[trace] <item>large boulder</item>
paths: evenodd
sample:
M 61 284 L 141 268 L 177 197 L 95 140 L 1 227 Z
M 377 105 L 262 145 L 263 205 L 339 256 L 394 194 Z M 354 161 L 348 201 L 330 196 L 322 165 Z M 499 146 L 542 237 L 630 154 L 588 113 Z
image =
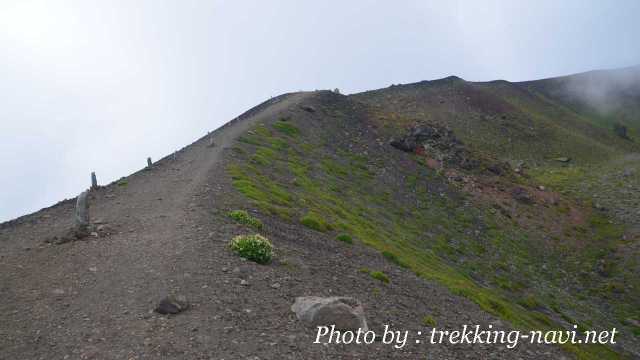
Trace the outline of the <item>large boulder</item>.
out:
M 429 141 L 438 141 L 447 145 L 451 145 L 448 143 L 457 143 L 457 139 L 453 138 L 453 134 L 450 130 L 443 128 L 431 126 L 416 126 L 409 129 L 408 133 L 404 136 L 398 139 L 391 141 L 390 145 L 405 152 L 415 152 L 416 148 Z
M 313 327 L 335 325 L 335 328 L 341 330 L 356 330 L 360 328 L 363 331 L 368 331 L 368 328 L 364 313 L 364 309 L 359 301 L 350 297 L 320 297 L 311 296 L 307 297 L 297 297 L 291 308 L 296 314 L 298 319 L 308 326 Z
M 412 152 L 420 155 L 438 159 L 444 164 L 458 166 L 466 170 L 470 170 L 478 167 L 480 163 L 471 153 L 466 150 L 462 142 L 457 139 L 452 130 L 441 126 L 424 124 L 417 126 L 411 127 L 405 135 L 390 142 L 391 146 L 405 152 Z
M 188 309 L 191 306 L 184 295 L 169 295 L 160 301 L 158 305 L 154 310 L 158 313 L 165 315 L 168 314 L 177 314 Z

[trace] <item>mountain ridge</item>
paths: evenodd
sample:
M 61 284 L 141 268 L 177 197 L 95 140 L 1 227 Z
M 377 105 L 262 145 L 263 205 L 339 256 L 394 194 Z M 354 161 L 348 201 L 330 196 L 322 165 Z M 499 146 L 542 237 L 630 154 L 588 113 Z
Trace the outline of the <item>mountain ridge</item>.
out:
M 623 139 L 588 112 L 582 112 L 527 85 L 502 82 L 473 83 L 450 77 L 440 80 L 403 85 L 346 96 L 327 91 L 286 94 L 264 102 L 178 152 L 130 176 L 91 192 L 93 219 L 110 230 L 88 240 L 52 245 L 43 241 L 71 226 L 73 205 L 70 200 L 0 225 L 2 293 L 1 303 L 3 345 L 12 355 L 30 354 L 36 359 L 57 344 L 55 355 L 152 356 L 178 357 L 183 356 L 271 357 L 289 354 L 291 358 L 362 357 L 373 351 L 384 357 L 412 358 L 426 351 L 435 358 L 513 358 L 514 352 L 492 347 L 410 349 L 399 354 L 387 348 L 312 347 L 310 333 L 291 318 L 289 307 L 297 295 L 350 295 L 362 300 L 373 328 L 389 323 L 415 330 L 425 326 L 419 319 L 429 316 L 445 327 L 475 322 L 517 329 L 619 326 L 623 331 L 620 345 L 614 346 L 523 347 L 516 350 L 521 358 L 631 358 L 638 354 L 637 334 L 638 239 L 632 215 L 638 200 L 638 164 L 634 128 L 629 132 L 631 140 Z M 259 266 L 237 259 L 226 247 L 232 236 L 253 231 L 227 217 L 228 210 L 245 209 L 265 223 L 262 233 L 274 242 L 277 256 L 271 265 Z M 169 319 L 148 312 L 167 291 L 185 294 L 196 304 L 191 310 Z M 334 241 L 340 234 L 349 234 L 355 244 Z M 388 284 L 370 277 L 374 271 L 387 275 Z M 24 336 L 40 330 L 36 341 Z M 390 145 L 404 140 L 404 150 Z M 25 314 L 23 304 L 35 310 Z

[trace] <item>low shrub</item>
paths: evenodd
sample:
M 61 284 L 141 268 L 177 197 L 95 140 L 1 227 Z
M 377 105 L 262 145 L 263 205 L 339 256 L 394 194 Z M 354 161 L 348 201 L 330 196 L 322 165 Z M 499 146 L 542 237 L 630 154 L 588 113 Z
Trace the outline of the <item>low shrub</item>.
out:
M 390 281 L 389 277 L 384 273 L 381 271 L 373 271 L 369 273 L 370 276 L 375 279 L 381 281 L 385 283 L 389 283 Z
M 336 239 L 339 241 L 344 242 L 352 245 L 353 241 L 352 237 L 348 234 L 341 234 L 336 237 Z
M 423 325 L 431 327 L 436 327 L 437 323 L 435 319 L 433 317 L 429 315 L 425 315 L 422 320 Z
M 263 228 L 263 223 L 258 219 L 250 215 L 247 211 L 243 210 L 233 210 L 228 213 L 228 216 L 239 223 L 247 225 L 255 229 L 259 230 Z
M 233 238 L 230 244 L 230 248 L 237 254 L 242 257 L 260 264 L 268 264 L 272 259 L 273 246 L 268 239 L 258 234 L 252 235 L 240 235 Z

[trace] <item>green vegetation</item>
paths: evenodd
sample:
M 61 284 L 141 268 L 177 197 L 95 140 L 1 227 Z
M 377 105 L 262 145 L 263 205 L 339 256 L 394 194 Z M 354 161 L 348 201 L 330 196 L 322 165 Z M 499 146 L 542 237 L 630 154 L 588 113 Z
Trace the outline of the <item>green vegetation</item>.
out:
M 353 244 L 353 238 L 348 234 L 340 234 L 335 238 L 339 241 L 344 242 L 349 244 Z
M 230 243 L 230 248 L 240 256 L 260 264 L 266 264 L 272 261 L 273 246 L 268 239 L 258 234 L 252 235 L 241 235 L 234 237 Z
M 361 270 L 360 268 L 360 272 L 368 274 L 370 277 L 377 280 L 385 283 L 389 283 L 390 281 L 389 277 L 383 272 L 381 271 L 373 271 L 366 268 L 362 268 Z
M 233 210 L 228 213 L 228 216 L 238 222 L 249 226 L 255 229 L 259 230 L 263 228 L 263 223 L 258 219 L 252 216 L 245 210 Z
M 545 168 L 536 169 L 532 174 L 536 179 L 539 182 L 554 189 L 561 190 L 566 190 L 568 186 L 577 182 L 584 178 L 586 173 L 585 169 L 577 166 L 569 166 L 567 167 L 560 167 L 547 169 Z
M 370 274 L 370 276 L 374 279 L 381 281 L 385 283 L 389 283 L 390 281 L 389 277 L 383 272 L 381 271 L 372 271 Z
M 117 182 L 118 187 L 119 186 L 126 186 L 128 185 L 128 181 L 124 179 L 122 179 Z
M 517 303 L 527 309 L 531 309 L 533 310 L 543 308 L 544 306 L 538 302 L 538 300 L 532 295 L 527 295 L 517 301 L 519 302 Z
M 343 125 L 338 117 L 337 122 L 296 128 L 293 120 L 274 122 L 272 131 L 267 127 L 244 136 L 240 146 L 245 150 L 232 153 L 235 159 L 228 169 L 235 187 L 263 211 L 321 232 L 336 230 L 380 251 L 385 258 L 399 266 L 408 268 L 420 276 L 447 286 L 453 293 L 469 298 L 486 311 L 507 320 L 515 327 L 525 329 L 556 329 L 559 325 L 539 310 L 548 308 L 544 304 L 556 304 L 558 314 L 563 309 L 575 310 L 579 321 L 600 315 L 590 304 L 567 287 L 562 269 L 576 274 L 610 255 L 608 250 L 603 254 L 595 249 L 610 249 L 620 237 L 620 227 L 596 217 L 585 224 L 577 226 L 565 225 L 566 217 L 571 215 L 571 204 L 563 202 L 553 207 L 545 208 L 543 214 L 559 224 L 559 229 L 541 231 L 539 207 L 522 209 L 517 219 L 491 205 L 472 203 L 470 199 L 457 193 L 442 192 L 442 177 L 416 161 L 409 163 L 396 162 L 385 153 L 365 156 L 333 144 L 327 130 Z M 614 359 L 616 354 L 601 346 L 567 347 L 584 359 Z M 560 170 L 561 177 L 554 181 L 560 187 L 573 176 L 580 176 L 581 171 L 567 167 Z M 592 277 L 587 277 L 580 286 L 589 291 L 607 290 Z M 376 170 L 383 168 L 394 177 L 375 177 Z M 256 155 L 267 158 L 268 162 L 253 161 Z M 522 227 L 523 218 L 534 225 Z M 602 317 L 596 320 L 604 324 L 610 320 Z M 626 316 L 631 310 L 626 309 L 619 316 Z M 292 125 L 295 131 L 281 130 Z M 380 272 L 380 281 L 388 277 Z M 372 276 L 375 272 L 362 269 Z M 549 270 L 540 272 L 543 265 Z M 474 279 L 482 279 L 482 286 Z
M 260 165 L 270 165 L 273 161 L 275 157 L 276 154 L 274 150 L 267 148 L 261 148 L 256 151 L 256 152 L 252 158 L 252 161 Z
M 331 226 L 324 221 L 321 217 L 313 213 L 309 213 L 300 219 L 301 224 L 311 229 L 321 232 L 325 232 L 331 230 Z
M 297 128 L 288 122 L 283 120 L 278 120 L 273 126 L 274 128 L 282 133 L 292 137 L 292 136 L 296 136 L 299 132 L 298 128 Z
M 409 266 L 405 263 L 400 260 L 395 254 L 385 250 L 385 251 L 382 252 L 382 255 L 387 259 L 393 263 L 401 267 L 405 268 L 409 268 Z
M 429 315 L 425 315 L 422 320 L 422 322 L 424 326 L 435 327 L 437 326 L 437 322 L 436 321 L 433 317 Z

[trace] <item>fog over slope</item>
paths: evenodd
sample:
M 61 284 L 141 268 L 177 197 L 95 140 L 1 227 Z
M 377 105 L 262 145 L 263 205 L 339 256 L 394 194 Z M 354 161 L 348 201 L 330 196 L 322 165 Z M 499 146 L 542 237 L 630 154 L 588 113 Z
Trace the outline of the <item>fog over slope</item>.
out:
M 612 70 L 597 70 L 575 75 L 537 81 L 540 83 L 553 83 L 553 86 L 549 85 L 548 91 L 552 96 L 562 98 L 567 101 L 590 107 L 596 110 L 602 115 L 607 115 L 620 110 L 624 107 L 630 106 L 635 108 L 639 107 L 640 93 L 640 66 Z

